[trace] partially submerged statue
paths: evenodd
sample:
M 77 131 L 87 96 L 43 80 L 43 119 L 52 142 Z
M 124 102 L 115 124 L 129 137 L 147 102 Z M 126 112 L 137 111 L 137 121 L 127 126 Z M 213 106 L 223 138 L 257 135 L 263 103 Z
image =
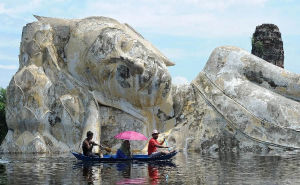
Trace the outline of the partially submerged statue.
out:
M 118 149 L 118 142 L 112 137 L 121 131 L 134 130 L 150 136 L 153 129 L 163 131 L 168 140 L 178 148 L 205 152 L 210 151 L 259 151 L 272 149 L 300 149 L 299 119 L 300 115 L 300 76 L 286 71 L 267 62 L 241 49 L 233 47 L 221 47 L 214 50 L 204 69 L 189 86 L 171 86 L 171 77 L 167 70 L 167 66 L 175 65 L 127 24 L 121 24 L 115 20 L 103 17 L 94 17 L 72 20 L 40 17 L 36 16 L 38 21 L 26 25 L 23 30 L 19 59 L 20 68 L 11 81 L 7 91 L 7 102 L 6 117 L 9 130 L 1 148 L 2 152 L 67 152 L 71 150 L 80 150 L 80 145 L 88 130 L 94 131 L 94 140 Z M 132 142 L 132 149 L 143 149 L 147 142 Z

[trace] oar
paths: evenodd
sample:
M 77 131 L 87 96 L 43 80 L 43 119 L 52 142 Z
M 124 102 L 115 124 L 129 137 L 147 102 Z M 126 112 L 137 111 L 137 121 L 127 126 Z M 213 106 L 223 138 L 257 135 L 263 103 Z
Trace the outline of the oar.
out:
M 111 148 L 107 147 L 104 147 L 103 145 L 95 143 L 95 146 L 99 146 L 100 150 L 102 148 L 108 152 L 111 153 L 112 149 L 111 151 Z
M 110 153 L 112 152 L 111 148 L 107 147 L 104 147 L 102 146 L 104 149 L 105 150 Z
M 165 140 L 166 145 L 168 148 L 168 143 L 166 139 Z M 170 146 L 168 149 L 169 153 L 171 150 Z
M 168 184 L 168 175 L 167 173 L 165 177 L 166 179 L 166 184 Z M 165 140 L 166 146 L 168 146 L 168 143 L 166 139 Z M 169 153 L 171 149 L 172 148 L 168 148 Z

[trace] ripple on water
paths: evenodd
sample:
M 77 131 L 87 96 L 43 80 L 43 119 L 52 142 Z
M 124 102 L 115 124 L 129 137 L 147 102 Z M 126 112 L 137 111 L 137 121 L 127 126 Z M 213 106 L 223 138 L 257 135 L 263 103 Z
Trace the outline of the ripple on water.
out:
M 8 160 L 0 159 L 0 164 L 6 164 L 10 162 Z
M 196 153 L 179 153 L 172 162 L 160 164 L 161 163 L 83 163 L 78 161 L 71 155 L 62 156 L 60 155 L 55 156 L 21 155 L 14 155 L 2 156 L 6 159 L 0 159 L 0 182 L 7 182 L 7 184 L 70 184 L 74 185 L 79 184 L 298 184 L 300 181 L 298 177 L 300 173 L 300 154 L 282 155 L 265 155 L 231 154 L 203 155 Z

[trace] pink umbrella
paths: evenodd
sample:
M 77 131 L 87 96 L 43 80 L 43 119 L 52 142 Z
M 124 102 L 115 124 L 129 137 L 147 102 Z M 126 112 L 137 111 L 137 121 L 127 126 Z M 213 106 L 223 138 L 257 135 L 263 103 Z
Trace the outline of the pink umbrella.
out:
M 146 138 L 143 134 L 133 131 L 124 131 L 126 132 L 122 132 L 115 136 L 115 138 L 119 139 L 128 140 L 148 140 L 147 137 Z

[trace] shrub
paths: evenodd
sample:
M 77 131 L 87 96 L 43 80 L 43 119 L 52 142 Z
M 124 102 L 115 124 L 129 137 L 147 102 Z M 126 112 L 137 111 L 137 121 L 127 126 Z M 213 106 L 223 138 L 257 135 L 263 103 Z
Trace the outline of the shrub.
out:
M 6 89 L 2 88 L 0 88 L 0 144 L 1 144 L 6 135 L 8 130 L 6 122 L 5 113 L 6 97 Z

